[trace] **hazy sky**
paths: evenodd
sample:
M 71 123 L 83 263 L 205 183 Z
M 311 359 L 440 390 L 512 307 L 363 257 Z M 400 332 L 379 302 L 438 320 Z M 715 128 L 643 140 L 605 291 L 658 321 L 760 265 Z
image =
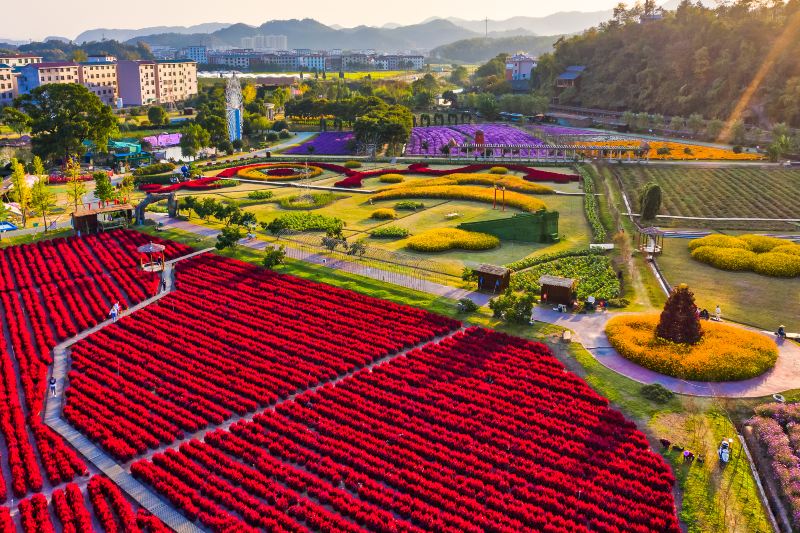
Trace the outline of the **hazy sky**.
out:
M 461 0 L 457 2 L 432 2 L 428 0 L 389 0 L 384 3 L 380 0 L 306 0 L 290 2 L 271 2 L 263 0 L 133 0 L 129 2 L 110 2 L 106 0 L 39 0 L 29 1 L 9 0 L 3 10 L 4 23 L 0 27 L 0 39 L 39 39 L 52 35 L 73 38 L 84 30 L 98 28 L 118 28 L 123 29 L 165 25 L 178 25 L 185 26 L 208 22 L 241 22 L 258 25 L 270 19 L 313 18 L 327 24 L 337 24 L 348 27 L 362 24 L 379 25 L 389 22 L 405 24 L 416 23 L 432 16 L 474 19 L 504 19 L 519 15 L 530 16 L 544 16 L 554 12 L 571 10 L 592 11 L 612 8 L 619 0 L 563 0 L 545 3 L 540 0 L 505 0 L 490 2 L 483 0 Z

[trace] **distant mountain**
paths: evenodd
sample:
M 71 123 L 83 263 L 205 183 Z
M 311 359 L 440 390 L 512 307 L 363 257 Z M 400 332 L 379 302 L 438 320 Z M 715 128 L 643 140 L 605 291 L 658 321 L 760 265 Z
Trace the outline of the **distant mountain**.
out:
M 121 42 L 133 39 L 137 37 L 161 33 L 188 34 L 208 34 L 230 26 L 230 23 L 206 23 L 187 27 L 181 26 L 161 26 L 138 29 L 106 29 L 104 28 L 85 31 L 76 37 L 75 42 L 80 43 L 92 41 L 111 40 L 116 40 Z
M 15 47 L 24 44 L 28 43 L 30 41 L 24 40 L 17 40 L 4 38 L 0 37 L 0 46 L 6 47 L 11 46 Z
M 553 45 L 561 36 L 517 36 L 493 39 L 480 37 L 457 41 L 452 43 L 435 48 L 430 53 L 430 57 L 437 61 L 464 63 L 481 63 L 485 62 L 501 53 L 508 53 L 523 52 L 535 56 L 552 51 Z
M 601 10 L 603 11 L 583 12 L 573 11 L 556 13 L 542 17 L 528 17 L 520 16 L 502 20 L 488 20 L 488 27 L 490 32 L 498 32 L 522 29 L 534 34 L 541 35 L 569 34 L 583 31 L 610 19 L 612 15 L 612 10 Z M 484 34 L 486 27 L 486 22 L 482 20 L 468 20 L 452 17 L 448 17 L 447 20 L 457 25 L 480 34 Z
M 289 46 L 316 49 L 340 48 L 347 49 L 405 50 L 427 50 L 450 42 L 477 36 L 477 33 L 454 24 L 446 20 L 439 19 L 425 23 L 393 28 L 382 28 L 366 26 L 338 29 L 323 24 L 313 19 L 271 20 L 257 27 L 241 24 L 235 24 L 208 34 L 155 33 L 148 35 L 138 35 L 127 42 L 132 44 L 138 41 L 143 41 L 151 45 L 181 47 L 203 43 L 209 46 L 240 46 L 242 38 L 258 35 L 287 35 Z
M 48 36 L 43 40 L 44 42 L 53 41 L 67 43 L 71 42 L 71 40 L 65 37 L 57 36 Z

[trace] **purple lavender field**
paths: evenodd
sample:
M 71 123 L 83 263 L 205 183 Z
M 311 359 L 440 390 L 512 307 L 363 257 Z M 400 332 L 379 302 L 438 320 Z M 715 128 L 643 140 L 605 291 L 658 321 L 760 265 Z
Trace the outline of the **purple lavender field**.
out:
M 477 130 L 483 131 L 486 144 L 507 145 L 511 150 L 521 145 L 543 145 L 542 141 L 519 129 L 505 124 L 464 124 L 466 125 L 446 126 L 421 127 L 413 128 L 411 138 L 406 148 L 406 155 L 442 155 L 441 148 L 454 140 L 456 145 L 473 143 Z M 495 156 L 503 156 L 503 148 L 497 148 L 493 150 Z M 529 156 L 530 150 L 521 149 L 520 156 Z
M 786 500 L 790 505 L 790 512 L 794 528 L 800 527 L 800 403 L 771 403 L 755 407 L 755 416 L 747 422 L 753 426 L 755 433 L 763 447 L 766 454 L 771 461 L 772 472 L 783 492 Z
M 285 154 L 296 155 L 351 155 L 350 142 L 354 137 L 352 132 L 321 132 L 311 140 L 290 149 L 284 152 Z

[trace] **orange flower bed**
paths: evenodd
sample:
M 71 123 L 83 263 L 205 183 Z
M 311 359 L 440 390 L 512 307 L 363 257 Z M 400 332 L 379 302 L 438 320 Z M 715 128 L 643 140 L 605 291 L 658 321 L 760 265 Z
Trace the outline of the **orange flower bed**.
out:
M 747 161 L 764 160 L 763 155 L 750 153 L 736 153 L 731 150 L 676 142 L 654 141 L 648 141 L 649 149 L 647 157 L 652 160 L 726 160 Z M 635 148 L 643 145 L 642 141 L 634 140 L 619 140 L 615 141 L 584 141 L 575 144 L 587 146 L 598 146 L 610 148 Z M 659 150 L 669 148 L 669 154 L 659 154 Z
M 666 375 L 694 381 L 737 381 L 759 376 L 774 366 L 778 355 L 776 343 L 765 335 L 728 324 L 706 321 L 702 323 L 703 338 L 695 345 L 676 344 L 657 337 L 655 333 L 659 318 L 659 314 L 640 314 L 636 315 L 622 315 L 611 318 L 606 327 L 606 333 L 612 346 L 624 357 L 644 367 Z

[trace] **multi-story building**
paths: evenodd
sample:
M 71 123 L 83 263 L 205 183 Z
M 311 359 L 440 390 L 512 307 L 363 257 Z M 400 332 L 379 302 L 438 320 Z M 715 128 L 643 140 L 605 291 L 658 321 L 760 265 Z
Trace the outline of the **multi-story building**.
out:
M 16 94 L 15 87 L 15 76 L 11 67 L 0 63 L 0 107 L 11 104 Z
M 307 55 L 299 55 L 297 58 L 297 64 L 299 68 L 307 70 L 320 72 L 325 70 L 326 64 L 326 57 L 321 54 L 309 54 Z
M 198 93 L 197 74 L 197 65 L 194 61 L 182 60 L 156 61 L 156 76 L 157 98 L 160 103 L 170 103 L 182 101 Z
M 241 38 L 240 43 L 241 47 L 246 49 L 265 50 L 288 50 L 288 38 L 284 35 L 254 35 L 256 36 L 245 37 Z
M 388 54 L 379 57 L 378 60 L 386 63 L 386 70 L 421 70 L 424 66 L 424 56 L 420 55 Z
M 516 54 L 507 59 L 505 71 L 505 79 L 509 81 L 524 80 L 528 81 L 531 79 L 533 70 L 537 67 L 537 60 L 525 54 Z
M 357 53 L 341 55 L 341 66 L 342 70 L 346 71 L 369 70 L 372 66 L 372 57 L 365 54 Z
M 73 62 L 44 62 L 42 63 L 31 63 L 24 66 L 19 69 L 18 88 L 20 94 L 26 94 L 37 87 L 48 84 L 69 83 L 80 83 L 80 64 Z
M 97 60 L 94 56 L 89 58 L 89 62 L 82 63 L 79 70 L 80 76 L 80 83 L 86 87 L 97 96 L 99 97 L 102 102 L 108 105 L 114 106 L 118 96 L 118 79 L 116 58 L 112 56 L 105 56 L 105 61 Z
M 12 68 L 16 68 L 25 66 L 29 64 L 37 63 L 41 63 L 43 58 L 40 56 L 29 54 L 8 54 L 6 55 L 0 54 L 0 63 Z
M 234 49 L 223 51 L 215 51 L 208 54 L 208 64 L 213 65 L 222 66 L 232 68 L 245 70 L 249 69 L 252 60 L 262 55 L 251 49 Z
M 179 51 L 179 57 L 183 59 L 189 59 L 199 64 L 208 64 L 208 50 L 206 46 L 190 46 L 185 48 L 184 48 Z
M 118 75 L 119 95 L 122 99 L 123 105 L 147 105 L 157 103 L 156 70 L 156 65 L 155 61 L 142 60 L 124 60 L 117 63 Z

